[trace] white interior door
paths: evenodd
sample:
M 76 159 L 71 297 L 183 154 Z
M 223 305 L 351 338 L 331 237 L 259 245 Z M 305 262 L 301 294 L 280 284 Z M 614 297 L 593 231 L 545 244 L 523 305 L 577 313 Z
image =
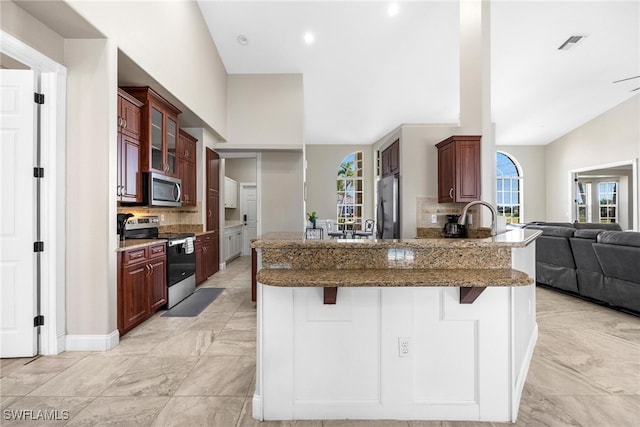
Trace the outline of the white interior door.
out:
M 35 180 L 33 176 L 33 168 L 35 164 L 35 134 L 34 129 L 36 106 L 34 99 L 34 72 L 29 70 L 0 70 L 0 166 L 0 309 L 0 357 L 27 357 L 35 355 L 37 351 L 37 340 L 36 329 L 33 324 L 36 311 L 35 255 L 33 249 L 35 238 Z
M 242 255 L 251 255 L 251 240 L 257 237 L 257 189 L 255 184 L 241 184 L 241 212 L 243 224 L 243 240 Z

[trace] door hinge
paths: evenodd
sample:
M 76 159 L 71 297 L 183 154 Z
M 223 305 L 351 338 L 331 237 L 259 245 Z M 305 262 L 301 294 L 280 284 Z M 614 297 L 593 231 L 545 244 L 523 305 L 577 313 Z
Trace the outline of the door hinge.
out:
M 45 324 L 43 315 L 38 315 L 34 317 L 34 327 L 41 326 L 42 326 Z
M 44 168 L 40 167 L 34 167 L 34 177 L 37 178 L 44 178 Z
M 34 93 L 34 102 L 37 104 L 44 104 L 45 102 L 45 95 L 40 93 Z
M 44 242 L 40 241 L 36 241 L 35 243 L 34 241 L 34 252 L 43 252 L 44 250 Z

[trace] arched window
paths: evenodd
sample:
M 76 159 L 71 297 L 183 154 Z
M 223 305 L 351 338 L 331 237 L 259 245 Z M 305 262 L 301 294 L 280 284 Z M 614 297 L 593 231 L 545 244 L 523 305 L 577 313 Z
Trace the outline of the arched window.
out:
M 339 166 L 337 174 L 337 220 L 339 229 L 360 229 L 362 222 L 363 196 L 363 152 L 354 152 L 345 157 Z
M 497 152 L 496 163 L 497 189 L 497 204 L 498 214 L 506 217 L 507 223 L 518 223 L 523 222 L 522 213 L 522 175 L 519 167 L 514 159 L 505 153 Z

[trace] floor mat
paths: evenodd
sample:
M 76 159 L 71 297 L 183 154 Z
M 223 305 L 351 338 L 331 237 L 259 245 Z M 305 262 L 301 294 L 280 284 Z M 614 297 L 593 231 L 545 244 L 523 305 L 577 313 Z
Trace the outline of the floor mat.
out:
M 193 317 L 197 316 L 223 292 L 226 288 L 198 288 L 195 292 L 161 315 L 163 317 Z

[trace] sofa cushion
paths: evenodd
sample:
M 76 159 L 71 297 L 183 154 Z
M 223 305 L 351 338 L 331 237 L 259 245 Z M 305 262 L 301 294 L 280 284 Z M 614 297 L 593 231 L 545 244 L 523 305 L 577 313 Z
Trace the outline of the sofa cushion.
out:
M 595 242 L 598 234 L 604 230 L 590 229 L 576 230 L 574 237 L 569 239 L 576 267 L 576 271 L 578 286 L 578 290 L 580 295 L 602 301 L 604 300 L 604 277 L 599 263 L 592 246 Z
M 572 225 L 577 229 L 598 229 L 605 230 L 620 231 L 622 230 L 619 224 L 615 223 L 581 223 L 577 222 Z
M 628 232 L 606 231 L 599 234 L 597 239 L 598 243 L 626 246 L 640 247 L 640 232 Z
M 586 239 L 590 239 L 595 241 L 598 235 L 605 230 L 601 229 L 593 229 L 590 228 L 586 229 L 577 229 L 572 237 L 577 238 Z

